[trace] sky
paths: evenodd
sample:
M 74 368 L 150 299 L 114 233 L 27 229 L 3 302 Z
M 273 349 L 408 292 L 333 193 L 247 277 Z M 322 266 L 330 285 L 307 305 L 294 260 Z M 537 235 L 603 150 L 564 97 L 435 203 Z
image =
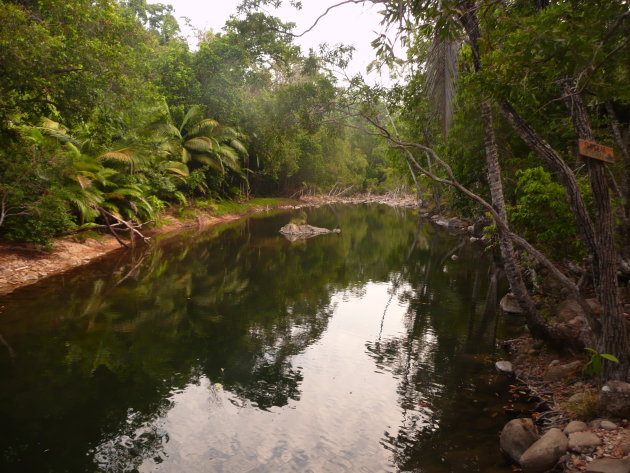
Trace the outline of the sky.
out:
M 360 72 L 371 83 L 390 83 L 386 71 L 379 75 L 376 71 L 367 76 L 366 67 L 376 58 L 370 43 L 381 33 L 385 31 L 383 26 L 379 24 L 382 18 L 379 12 L 381 6 L 368 3 L 364 5 L 356 4 L 343 5 L 332 10 L 320 20 L 315 28 L 304 36 L 295 40 L 302 48 L 305 53 L 311 48 L 317 48 L 320 43 L 353 45 L 356 49 L 352 61 L 347 69 L 349 76 Z M 219 32 L 230 15 L 235 14 L 240 0 L 156 0 L 148 3 L 162 3 L 171 4 L 175 10 L 175 15 L 182 27 L 182 31 L 194 49 L 196 42 L 193 30 L 185 25 L 184 17 L 188 18 L 192 27 L 198 29 Z M 286 22 L 295 22 L 297 26 L 295 32 L 299 34 L 312 26 L 314 22 L 329 6 L 339 3 L 339 0 L 302 0 L 303 8 L 298 11 L 288 5 L 268 11 Z

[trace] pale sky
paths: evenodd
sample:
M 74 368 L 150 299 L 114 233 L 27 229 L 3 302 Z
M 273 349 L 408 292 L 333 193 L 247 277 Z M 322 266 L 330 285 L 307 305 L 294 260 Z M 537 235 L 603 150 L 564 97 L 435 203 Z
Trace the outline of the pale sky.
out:
M 365 67 L 376 58 L 370 43 L 385 29 L 379 23 L 383 17 L 379 14 L 380 6 L 367 3 L 365 5 L 355 4 L 344 5 L 331 10 L 317 25 L 311 32 L 296 40 L 306 54 L 309 48 L 317 48 L 320 43 L 353 45 L 356 49 L 348 69 L 349 76 L 360 72 L 371 83 L 390 83 L 387 72 L 383 72 L 381 77 L 375 72 L 367 76 Z M 189 43 L 194 47 L 196 42 L 191 29 L 186 27 L 183 17 L 189 18 L 193 28 L 205 30 L 211 29 L 216 32 L 220 31 L 229 16 L 235 13 L 240 0 L 160 0 L 159 3 L 171 4 L 175 9 L 175 14 L 182 27 L 182 31 L 189 39 Z M 287 4 L 278 10 L 269 11 L 286 22 L 295 22 L 297 26 L 295 32 L 299 34 L 311 26 L 317 17 L 324 13 L 328 7 L 339 2 L 339 0 L 302 0 L 303 8 L 299 12 Z M 157 0 L 148 3 L 158 3 Z

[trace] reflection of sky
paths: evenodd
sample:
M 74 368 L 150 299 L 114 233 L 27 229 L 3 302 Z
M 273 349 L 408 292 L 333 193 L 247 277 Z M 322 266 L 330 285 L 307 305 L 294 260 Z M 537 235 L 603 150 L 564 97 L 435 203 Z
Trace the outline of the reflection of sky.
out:
M 383 283 L 369 283 L 360 291 L 338 293 L 331 301 L 336 310 L 321 338 L 292 360 L 292 365 L 302 371 L 304 379 L 300 386 L 301 396 L 299 401 L 292 401 L 286 406 L 263 411 L 241 401 L 205 376 L 172 394 L 170 410 L 154 423 L 153 430 L 164 431 L 167 439 L 159 456 L 152 453 L 138 469 L 142 472 L 274 472 L 313 471 L 320 472 L 381 472 L 394 470 L 389 451 L 382 445 L 390 435 L 396 436 L 399 427 L 409 414 L 401 411 L 397 390 L 400 380 L 389 371 L 377 369 L 373 359 L 365 350 L 366 343 L 376 341 L 382 326 L 381 341 L 404 337 L 406 332 L 404 318 L 408 307 L 394 296 L 383 320 L 384 307 L 391 296 L 391 285 Z M 124 448 L 125 440 L 120 438 L 109 443 Z M 431 342 L 429 333 L 424 341 Z

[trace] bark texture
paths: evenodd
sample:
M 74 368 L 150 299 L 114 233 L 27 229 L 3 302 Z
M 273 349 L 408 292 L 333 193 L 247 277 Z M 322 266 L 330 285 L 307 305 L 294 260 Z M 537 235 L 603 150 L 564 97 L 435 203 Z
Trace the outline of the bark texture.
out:
M 608 175 L 605 162 L 587 158 L 586 161 L 597 220 L 596 225 L 596 239 L 598 248 L 598 267 L 593 269 L 598 275 L 597 295 L 604 313 L 602 319 L 602 334 L 599 342 L 598 351 L 615 355 L 621 361 L 617 363 L 605 363 L 604 370 L 604 379 L 626 379 L 629 362 L 628 356 L 629 352 L 625 320 L 621 306 L 617 281 L 618 255 L 614 239 L 614 221 L 609 190 Z M 564 98 L 572 119 L 575 130 L 579 138 L 594 142 L 594 137 L 589 122 L 586 108 L 578 91 L 577 93 L 574 79 L 566 79 L 563 84 Z

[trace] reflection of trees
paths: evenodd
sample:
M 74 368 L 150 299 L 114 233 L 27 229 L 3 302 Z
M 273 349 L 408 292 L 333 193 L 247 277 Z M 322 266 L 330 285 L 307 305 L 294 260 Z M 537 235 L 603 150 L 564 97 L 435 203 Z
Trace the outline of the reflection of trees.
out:
M 482 425 L 476 438 L 470 439 L 470 421 L 480 425 L 487 419 L 493 422 L 490 412 L 479 418 L 485 402 L 484 395 L 492 395 L 491 386 L 478 379 L 484 364 L 483 354 L 491 352 L 494 344 L 496 317 L 495 313 L 498 278 L 496 269 L 490 269 L 487 259 L 469 246 L 442 240 L 440 233 L 425 234 L 429 246 L 415 248 L 392 288 L 393 293 L 403 287 L 399 297 L 408 303 L 406 318 L 406 333 L 402 336 L 382 339 L 380 333 L 374 341 L 367 344 L 368 353 L 372 356 L 378 369 L 389 370 L 399 379 L 398 392 L 404 419 L 396 432 L 386 432 L 381 444 L 393 453 L 394 462 L 401 471 L 478 471 L 479 456 L 493 456 L 496 452 L 484 452 L 483 447 L 475 449 L 475 445 L 484 445 L 481 437 L 495 434 L 492 429 L 484 431 Z M 487 301 L 480 308 L 476 305 L 485 289 Z M 458 256 L 454 261 L 451 257 L 454 253 Z
M 265 409 L 299 399 L 302 374 L 292 363 L 292 358 L 322 336 L 332 312 L 331 295 L 339 289 L 360 288 L 369 280 L 387 281 L 405 260 L 415 227 L 407 211 L 379 208 L 344 207 L 337 210 L 343 221 L 343 235 L 329 235 L 301 244 L 289 244 L 276 232 L 289 218 L 285 216 L 234 224 L 219 233 L 216 229 L 189 239 L 168 239 L 145 254 L 125 255 L 120 263 L 102 264 L 64 278 L 62 291 L 59 284 L 33 291 L 34 297 L 17 297 L 15 306 L 8 306 L 4 313 L 28 314 L 28 324 L 16 323 L 0 330 L 17 354 L 16 368 L 0 357 L 0 409 L 6 422 L 0 441 L 5 446 L 0 461 L 12 465 L 20 458 L 22 470 L 55 471 L 55 458 L 60 470 L 89 471 L 89 458 L 84 455 L 105 439 L 130 439 L 130 449 L 123 445 L 117 465 L 129 464 L 133 455 L 148 456 L 159 455 L 161 437 L 146 434 L 169 407 L 164 400 L 170 391 L 205 376 L 244 401 Z M 336 216 L 326 208 L 310 213 L 309 223 L 325 226 L 340 226 Z M 58 453 L 51 459 L 30 447 L 32 438 Z M 23 449 L 9 461 L 9 449 Z M 57 435 L 63 424 L 64 435 Z

